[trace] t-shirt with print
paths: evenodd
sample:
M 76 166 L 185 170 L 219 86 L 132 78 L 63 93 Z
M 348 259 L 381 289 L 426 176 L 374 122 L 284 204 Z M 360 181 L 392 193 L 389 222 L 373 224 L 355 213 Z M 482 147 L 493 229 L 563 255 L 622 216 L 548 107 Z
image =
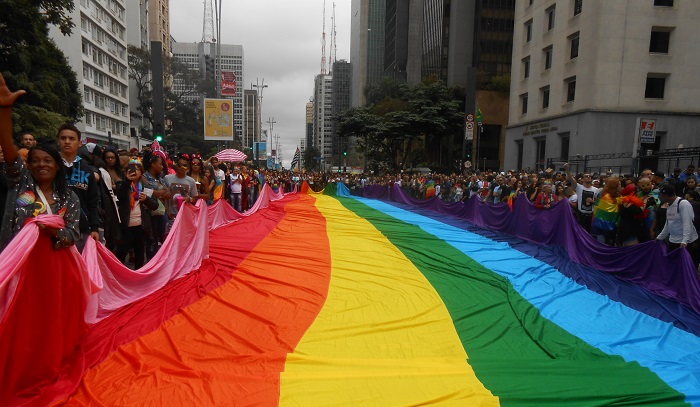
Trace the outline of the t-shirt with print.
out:
M 578 183 L 576 187 L 576 192 L 578 199 L 578 208 L 581 212 L 586 214 L 593 213 L 594 203 L 588 203 L 587 200 L 588 198 L 595 199 L 596 194 L 602 189 L 593 187 L 586 187 L 582 184 Z
M 188 176 L 181 178 L 174 174 L 169 174 L 165 176 L 164 181 L 165 186 L 172 195 L 171 199 L 168 200 L 168 214 L 176 215 L 184 202 L 189 198 L 198 196 L 196 184 L 194 179 Z

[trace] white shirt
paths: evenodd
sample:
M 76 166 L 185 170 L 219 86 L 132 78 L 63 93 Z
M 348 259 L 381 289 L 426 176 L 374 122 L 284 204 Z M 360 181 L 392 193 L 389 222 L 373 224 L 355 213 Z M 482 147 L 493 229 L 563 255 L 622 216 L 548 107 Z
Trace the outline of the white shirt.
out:
M 578 210 L 582 212 L 582 213 L 591 214 L 593 213 L 594 203 L 588 204 L 587 198 L 595 199 L 596 194 L 602 189 L 591 187 L 586 187 L 580 183 L 576 183 L 576 190 L 578 205 Z
M 236 194 L 242 192 L 242 176 L 239 174 L 232 174 L 230 175 L 231 185 L 231 192 Z M 239 180 L 239 182 L 234 183 L 235 180 Z
M 688 244 L 693 242 L 698 239 L 698 234 L 693 224 L 694 216 L 694 212 L 691 204 L 687 201 L 677 197 L 675 201 L 667 207 L 666 218 L 666 222 L 663 229 L 657 237 L 658 240 L 664 240 L 667 236 L 671 243 L 679 244 L 683 243 Z

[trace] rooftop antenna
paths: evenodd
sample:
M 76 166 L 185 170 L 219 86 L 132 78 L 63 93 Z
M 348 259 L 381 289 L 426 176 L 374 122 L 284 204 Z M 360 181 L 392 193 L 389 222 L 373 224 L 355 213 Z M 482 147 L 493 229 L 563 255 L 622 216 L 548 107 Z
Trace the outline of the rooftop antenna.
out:
M 323 7 L 323 29 L 321 42 L 322 44 L 322 49 L 321 70 L 321 75 L 325 75 L 326 73 L 326 43 L 325 20 L 325 0 L 324 0 Z
M 329 70 L 328 68 L 329 73 L 332 72 L 332 64 L 336 62 L 337 45 L 336 36 L 336 32 L 335 9 L 336 5 L 334 1 L 333 6 L 331 36 L 331 41 L 330 50 L 331 54 L 329 60 Z
M 204 8 L 203 27 L 202 38 L 201 42 L 205 42 L 210 43 L 214 42 L 214 32 L 213 15 L 213 11 L 212 0 L 204 0 Z

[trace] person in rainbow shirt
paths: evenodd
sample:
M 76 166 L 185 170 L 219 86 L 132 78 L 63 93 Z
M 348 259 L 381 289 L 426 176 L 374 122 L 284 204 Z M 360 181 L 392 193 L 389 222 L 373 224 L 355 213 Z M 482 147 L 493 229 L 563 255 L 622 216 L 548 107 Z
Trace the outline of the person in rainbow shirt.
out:
M 602 196 L 596 203 L 594 207 L 593 221 L 591 227 L 591 233 L 598 238 L 598 240 L 609 245 L 614 245 L 616 241 L 616 233 L 619 220 L 619 205 L 618 198 L 620 197 L 621 185 L 619 178 L 615 177 L 611 177 L 607 181 L 603 189 Z

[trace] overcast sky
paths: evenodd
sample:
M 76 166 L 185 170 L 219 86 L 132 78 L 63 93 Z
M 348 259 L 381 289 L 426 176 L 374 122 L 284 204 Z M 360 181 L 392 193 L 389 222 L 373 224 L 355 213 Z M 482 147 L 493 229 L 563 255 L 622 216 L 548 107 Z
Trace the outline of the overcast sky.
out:
M 224 0 L 222 4 L 221 44 L 242 45 L 244 54 L 244 83 L 239 83 L 239 91 L 251 88 L 251 84 L 264 81 L 269 87 L 264 89 L 262 107 L 263 129 L 269 129 L 268 118 L 273 117 L 275 122 L 273 132 L 279 134 L 284 166 L 288 167 L 301 138 L 305 136 L 305 105 L 313 95 L 314 77 L 320 73 L 322 48 L 321 43 L 323 28 L 323 0 Z M 179 42 L 197 42 L 202 39 L 204 6 L 203 1 L 183 0 L 170 0 L 170 17 L 171 35 Z M 350 16 L 351 0 L 336 0 L 335 16 L 337 47 L 337 59 L 350 60 Z M 326 59 L 330 60 L 331 28 L 331 17 L 333 13 L 333 0 L 326 0 Z M 213 0 L 215 8 L 218 0 Z

